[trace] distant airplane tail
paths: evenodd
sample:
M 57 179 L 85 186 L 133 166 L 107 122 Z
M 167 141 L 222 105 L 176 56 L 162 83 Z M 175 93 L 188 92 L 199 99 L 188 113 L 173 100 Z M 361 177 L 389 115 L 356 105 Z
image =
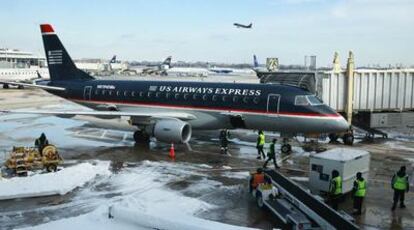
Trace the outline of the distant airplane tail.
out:
M 110 64 L 115 63 L 116 63 L 116 55 L 114 55 L 110 60 L 109 64 L 110 62 Z
M 246 27 L 251 28 L 252 27 L 252 23 L 251 23 Z
M 51 25 L 47 24 L 42 24 L 40 26 L 48 65 L 50 76 L 51 81 L 76 80 L 90 80 L 94 78 L 81 70 L 78 69 L 64 47 Z
M 254 68 L 258 68 L 259 67 L 259 63 L 258 63 L 256 55 L 253 55 L 253 64 Z
M 171 67 L 172 56 L 168 56 L 164 61 L 162 64 L 164 65 L 168 65 L 166 66 Z

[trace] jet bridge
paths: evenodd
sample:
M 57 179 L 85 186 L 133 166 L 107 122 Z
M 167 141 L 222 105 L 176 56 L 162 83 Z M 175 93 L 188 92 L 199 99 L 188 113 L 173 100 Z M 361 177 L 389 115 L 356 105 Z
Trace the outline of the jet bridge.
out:
M 309 192 L 306 191 L 295 183 L 280 173 L 276 171 L 272 170 L 265 170 L 265 174 L 272 179 L 272 184 L 277 187 L 280 193 L 292 204 L 311 219 L 318 225 L 320 229 L 327 229 L 356 230 L 360 228 L 350 220 L 353 218 L 345 213 L 340 213 L 334 210 L 327 205 Z

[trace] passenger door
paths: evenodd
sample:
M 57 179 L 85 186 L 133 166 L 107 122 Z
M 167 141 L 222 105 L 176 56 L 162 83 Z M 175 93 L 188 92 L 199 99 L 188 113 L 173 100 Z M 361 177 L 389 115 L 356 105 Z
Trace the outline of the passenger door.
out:
M 91 100 L 91 98 L 92 86 L 85 86 L 84 89 L 84 100 Z
M 267 113 L 272 114 L 277 114 L 279 113 L 280 101 L 280 95 L 278 94 L 270 94 L 268 95 L 267 106 Z

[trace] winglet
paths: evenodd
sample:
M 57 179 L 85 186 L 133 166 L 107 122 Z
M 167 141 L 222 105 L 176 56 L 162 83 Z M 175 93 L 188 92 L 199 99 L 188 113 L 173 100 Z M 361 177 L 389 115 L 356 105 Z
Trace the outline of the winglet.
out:
M 54 31 L 53 27 L 49 24 L 42 24 L 40 25 L 41 31 L 41 33 L 44 34 L 54 34 Z

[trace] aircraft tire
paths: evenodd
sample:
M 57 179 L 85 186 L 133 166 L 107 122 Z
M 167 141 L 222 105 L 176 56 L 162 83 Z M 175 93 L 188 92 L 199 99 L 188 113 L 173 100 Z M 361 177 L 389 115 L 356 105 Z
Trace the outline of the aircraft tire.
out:
M 281 151 L 283 154 L 287 154 L 291 152 L 292 148 L 290 144 L 283 144 L 281 147 Z
M 347 145 L 353 145 L 354 140 L 354 136 L 351 134 L 344 134 L 343 139 L 344 144 Z
M 133 136 L 136 143 L 138 143 L 149 142 L 150 138 L 150 137 L 147 133 L 140 131 L 135 131 Z
M 339 137 L 338 135 L 334 133 L 330 133 L 328 137 L 329 137 L 330 143 L 332 143 L 337 142 L 337 141 Z

